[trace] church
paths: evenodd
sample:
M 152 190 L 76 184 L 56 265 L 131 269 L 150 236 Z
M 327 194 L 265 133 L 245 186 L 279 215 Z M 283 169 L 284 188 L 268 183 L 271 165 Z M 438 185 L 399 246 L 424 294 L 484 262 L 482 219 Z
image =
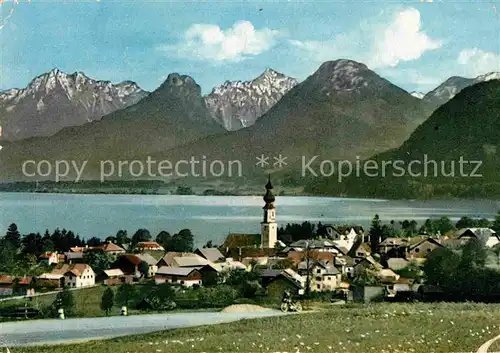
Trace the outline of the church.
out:
M 261 248 L 274 248 L 278 240 L 277 235 L 278 230 L 276 220 L 276 209 L 274 204 L 275 200 L 275 197 L 272 192 L 273 187 L 269 176 L 267 184 L 265 186 L 266 192 L 263 198 L 265 204 L 263 208 L 264 212 L 263 213 L 264 215 L 263 220 L 261 223 Z
M 238 248 L 241 256 L 241 248 L 251 248 L 264 251 L 269 255 L 269 250 L 274 254 L 278 240 L 278 225 L 276 221 L 276 216 L 275 197 L 272 191 L 273 189 L 270 176 L 269 175 L 267 183 L 265 186 L 266 191 L 263 197 L 264 202 L 263 211 L 263 218 L 260 224 L 260 234 L 246 234 L 230 233 L 227 237 L 222 247 L 228 250 Z

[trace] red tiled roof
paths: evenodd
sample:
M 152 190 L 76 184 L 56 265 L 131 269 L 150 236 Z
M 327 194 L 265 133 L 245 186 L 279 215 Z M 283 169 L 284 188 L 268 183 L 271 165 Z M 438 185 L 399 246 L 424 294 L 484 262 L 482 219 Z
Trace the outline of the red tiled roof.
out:
M 116 244 L 110 242 L 95 248 L 99 248 L 106 252 L 125 252 L 125 250 L 121 247 Z
M 137 245 L 137 247 L 148 248 L 163 248 L 156 242 L 139 242 Z
M 143 261 L 140 258 L 134 255 L 130 254 L 124 254 L 126 255 L 122 255 L 121 258 L 125 258 L 126 259 L 131 263 L 134 265 L 138 265 Z
M 46 259 L 50 258 L 53 254 L 54 253 L 46 253 L 42 254 L 38 257 L 41 258 Z
M 13 284 L 16 277 L 5 275 L 0 275 L 0 284 Z M 33 278 L 31 277 L 27 277 L 19 278 L 18 276 L 18 284 L 23 285 L 27 285 L 31 283 Z

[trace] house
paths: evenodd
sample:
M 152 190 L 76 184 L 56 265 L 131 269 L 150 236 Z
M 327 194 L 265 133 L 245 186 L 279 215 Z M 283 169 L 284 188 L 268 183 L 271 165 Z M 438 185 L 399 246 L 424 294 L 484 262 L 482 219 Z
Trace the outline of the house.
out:
M 296 266 L 308 257 L 313 260 L 323 260 L 333 262 L 335 258 L 340 255 L 331 252 L 323 251 L 319 251 L 313 250 L 308 252 L 304 251 L 292 251 L 287 254 L 287 259 L 291 259 L 295 266 Z
M 221 269 L 221 271 L 228 271 L 235 270 L 239 269 L 246 270 L 247 268 L 242 262 L 233 260 L 232 258 L 226 258 L 226 260 L 224 263 L 220 263 L 216 264 L 219 265 Z
M 77 252 L 70 252 L 72 251 L 64 253 L 65 259 L 65 260 L 68 264 L 83 263 L 84 263 L 84 253 L 83 251 Z
M 111 266 L 112 269 L 120 269 L 125 275 L 132 276 L 137 278 L 141 276 L 139 270 L 139 264 L 143 261 L 136 255 L 126 254 L 118 257 L 115 261 Z
M 200 273 L 197 269 L 193 268 L 163 266 L 158 269 L 155 275 L 155 283 L 157 284 L 166 283 L 179 284 L 185 287 L 191 287 L 195 285 L 202 285 L 202 277 Z
M 301 262 L 298 267 L 298 272 L 306 282 L 308 275 L 310 282 L 310 291 L 332 291 L 337 288 L 341 281 L 341 274 L 339 270 L 330 262 L 322 260 L 316 261 L 310 261 L 309 264 L 306 261 Z M 310 269 L 308 270 L 308 264 Z
M 77 288 L 86 287 L 95 285 L 96 279 L 95 273 L 91 267 L 87 264 L 64 264 L 54 269 L 50 273 L 42 274 L 39 278 L 43 280 L 55 281 L 59 281 L 60 287 L 64 287 Z
M 195 256 L 189 256 L 173 257 L 172 267 L 199 267 L 208 265 L 211 262 L 198 255 L 193 255 Z
M 351 250 L 355 243 L 357 238 L 363 234 L 362 228 L 358 228 L 352 227 L 346 229 L 343 233 L 336 229 L 331 226 L 327 225 L 326 230 L 329 238 L 333 239 L 333 243 L 338 247 L 342 247 L 348 250 Z
M 386 293 L 387 297 L 391 298 L 395 298 L 399 296 L 409 296 L 413 293 L 412 286 L 412 281 L 406 278 L 399 277 L 398 280 L 393 283 L 389 284 L 386 285 Z
M 116 285 L 124 283 L 132 283 L 131 276 L 125 276 L 125 274 L 119 269 L 110 269 L 108 270 L 104 270 L 102 274 L 98 277 L 100 281 L 101 279 L 104 284 L 109 286 Z
M 139 258 L 142 261 L 147 263 L 149 267 L 148 276 L 149 277 L 153 277 L 158 269 L 157 264 L 157 260 L 151 255 L 147 253 L 143 253 L 141 254 L 136 254 L 135 256 Z
M 73 264 L 75 265 L 70 265 L 68 269 L 64 273 L 65 286 L 74 288 L 87 287 L 95 285 L 95 274 L 92 268 L 87 264 Z
M 241 262 L 249 272 L 250 271 L 252 270 L 252 265 L 255 264 L 256 266 L 263 267 L 267 267 L 268 261 L 269 261 L 269 257 L 265 256 L 267 257 L 246 257 L 241 260 Z
M 341 256 L 339 257 L 335 257 L 334 260 L 334 266 L 340 271 L 342 275 L 346 275 L 347 277 L 352 278 L 354 275 L 354 267 L 356 263 L 355 264 L 355 260 L 348 256 Z
M 161 251 L 165 251 L 165 250 L 161 245 L 156 242 L 140 242 L 136 244 L 136 249 L 141 250 L 146 250 Z
M 359 262 L 363 259 L 371 255 L 371 249 L 368 243 L 360 243 L 357 247 L 353 247 L 349 252 L 349 255 L 353 258 L 355 262 Z
M 325 252 L 330 252 L 336 254 L 341 254 L 342 252 L 334 242 L 329 240 L 324 240 L 315 239 L 311 240 L 300 240 L 292 243 L 286 248 L 282 251 L 287 253 L 291 251 L 299 251 L 299 252 L 312 250 L 320 252 L 324 251 Z
M 226 254 L 228 251 L 228 249 L 231 249 L 243 247 L 253 247 L 255 248 L 260 247 L 261 234 L 248 234 L 234 233 L 230 233 L 226 238 L 222 246 L 223 249 L 226 249 Z
M 39 257 L 39 261 L 41 262 L 45 262 L 47 265 L 58 264 L 59 262 L 59 257 L 57 253 L 55 252 L 47 252 L 43 254 L 42 253 Z
M 420 258 L 424 258 L 436 249 L 443 246 L 436 240 L 430 237 L 425 238 L 420 240 L 416 239 L 413 241 L 411 241 L 406 252 L 406 258 L 409 259 Z
M 115 257 L 126 253 L 125 249 L 112 242 L 108 242 L 106 243 L 96 247 L 92 248 L 92 250 L 102 250 L 106 253 L 110 255 Z
M 175 256 L 176 257 L 199 256 L 195 254 L 188 252 L 167 252 L 157 263 L 157 267 L 159 268 L 165 266 L 169 266 L 173 267 L 177 266 L 177 265 L 174 260 Z
M 225 256 L 216 248 L 199 248 L 193 253 L 200 256 L 213 263 L 221 263 L 225 262 Z
M 470 238 L 475 238 L 481 241 L 485 246 L 490 247 L 494 246 L 500 242 L 500 236 L 493 230 L 489 228 L 462 228 L 455 233 L 454 236 L 457 239 L 463 240 L 464 245 Z
M 31 296 L 35 294 L 34 283 L 34 279 L 31 277 L 17 277 L 5 275 L 0 275 L 0 296 L 23 295 Z
M 369 269 L 374 270 L 377 272 L 383 269 L 381 265 L 371 256 L 367 256 L 367 257 L 363 259 L 354 266 L 353 271 L 354 276 L 357 276 L 364 272 L 365 270 Z
M 302 295 L 304 291 L 305 284 L 302 278 L 299 274 L 289 268 L 284 270 L 264 270 L 261 274 L 262 285 L 266 290 L 268 296 L 276 298 L 282 298 L 284 291 L 288 289 L 293 295 Z

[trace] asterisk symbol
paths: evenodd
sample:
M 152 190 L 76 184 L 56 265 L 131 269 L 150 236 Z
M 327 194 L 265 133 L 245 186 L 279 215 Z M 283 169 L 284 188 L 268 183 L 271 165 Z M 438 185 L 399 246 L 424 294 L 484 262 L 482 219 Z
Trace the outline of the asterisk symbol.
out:
M 263 168 L 269 164 L 268 159 L 269 161 L 269 157 L 266 157 L 263 153 L 260 157 L 256 157 L 257 161 L 256 165 L 262 168 Z
M 282 168 L 282 167 L 287 165 L 286 161 L 287 157 L 285 157 L 280 154 L 279 155 L 278 157 L 273 157 L 275 161 L 273 165 L 275 167 Z

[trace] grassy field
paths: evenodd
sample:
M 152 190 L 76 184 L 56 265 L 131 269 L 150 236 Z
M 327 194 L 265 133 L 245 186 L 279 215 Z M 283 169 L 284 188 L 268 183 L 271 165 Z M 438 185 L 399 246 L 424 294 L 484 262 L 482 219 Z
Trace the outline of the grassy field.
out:
M 100 304 L 102 296 L 106 288 L 105 286 L 99 286 L 77 290 L 72 291 L 75 303 L 75 312 L 74 316 L 82 317 L 85 316 L 104 316 L 103 312 L 100 308 Z M 56 297 L 56 294 L 47 294 L 49 295 L 38 296 L 28 300 L 28 304 L 29 306 L 42 308 L 50 306 L 54 301 Z M 25 303 L 26 299 L 21 299 L 17 300 L 13 300 L 0 302 L 0 308 L 13 307 L 23 307 Z M 118 314 L 120 309 L 115 307 L 113 313 Z
M 333 352 L 359 353 L 376 352 L 387 353 L 391 352 L 428 353 L 475 352 L 481 344 L 500 333 L 500 305 L 472 304 L 453 304 L 449 303 L 421 304 L 376 304 L 361 306 L 336 306 L 321 311 L 283 317 L 275 317 L 262 319 L 246 320 L 235 323 L 175 330 L 140 336 L 114 339 L 67 346 L 40 347 L 11 349 L 11 353 L 150 353 L 165 352 L 180 353 L 203 352 Z
M 493 353 L 500 353 L 500 340 L 496 340 L 489 349 L 488 352 Z M 500 335 L 500 332 L 499 333 Z

